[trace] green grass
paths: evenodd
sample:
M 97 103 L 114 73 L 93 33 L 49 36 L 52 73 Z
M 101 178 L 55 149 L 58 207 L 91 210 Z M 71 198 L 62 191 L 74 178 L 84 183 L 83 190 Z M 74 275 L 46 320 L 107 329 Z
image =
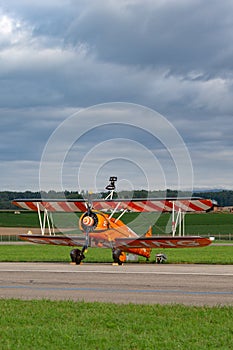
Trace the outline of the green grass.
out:
M 185 217 L 185 227 L 186 234 L 205 235 L 232 234 L 233 237 L 233 214 L 227 213 L 188 213 Z M 146 232 L 150 224 L 153 225 L 153 234 L 163 234 L 171 231 L 171 221 L 169 224 L 169 217 L 171 220 L 171 215 L 167 213 L 160 215 L 157 213 L 143 213 L 139 214 L 135 213 L 126 213 L 123 217 L 123 221 L 131 226 L 137 232 L 141 234 Z M 22 211 L 20 215 L 16 215 L 13 211 L 0 211 L 0 226 L 5 227 L 39 227 L 39 222 L 37 214 L 36 212 Z M 80 214 L 70 213 L 53 213 L 53 218 L 56 225 L 61 228 L 77 228 L 78 221 Z
M 34 244 L 30 245 L 0 245 L 0 261 L 3 262 L 51 262 L 70 262 L 70 256 L 69 254 L 72 247 L 57 246 L 47 245 L 41 245 Z M 97 249 L 89 248 L 86 255 L 87 259 L 84 260 L 87 262 L 112 262 L 111 257 L 111 251 L 108 249 Z
M 38 213 L 26 211 L 19 213 L 21 214 L 16 214 L 15 215 L 13 211 L 1 211 L 0 214 L 0 226 L 3 227 L 39 227 L 39 222 L 37 214 Z
M 24 350 L 79 349 L 92 350 L 96 349 L 101 350 L 140 350 L 164 349 L 168 350 L 181 349 L 203 350 L 208 349 L 215 350 L 227 350 L 232 348 L 233 327 L 232 323 L 233 313 L 233 307 L 187 307 L 179 305 L 166 306 L 154 305 L 137 305 L 129 304 L 125 305 L 63 301 L 34 300 L 30 301 L 8 300 L 0 300 L 0 307 L 1 311 L 0 322 L 1 331 L 0 348 L 5 350 L 20 349 Z
M 36 245 L 0 245 L 0 262 L 8 262 L 12 261 L 17 262 L 69 262 L 70 258 L 69 254 L 71 247 L 44 245 Z M 217 246 L 211 245 L 211 246 L 200 248 L 165 249 L 162 249 L 162 252 L 166 254 L 168 259 L 166 263 L 185 263 L 208 264 L 233 264 L 233 246 Z M 89 248 L 86 254 L 85 262 L 94 263 L 100 262 L 111 263 L 112 261 L 111 249 Z M 155 260 L 155 254 L 160 252 L 161 250 L 157 250 L 153 249 L 151 255 L 150 261 L 152 264 Z M 145 263 L 145 258 L 139 257 L 139 263 Z
M 27 211 L 21 211 L 20 214 L 14 214 L 14 211 L 0 211 L 0 226 L 3 227 L 40 227 L 39 222 L 38 216 L 37 212 Z M 53 213 L 53 216 L 57 225 L 60 227 L 72 227 L 76 229 L 79 216 L 77 214 L 73 213 Z
M 55 261 L 65 262 L 69 261 L 69 253 L 71 248 L 67 247 L 28 245 L 18 247 L 14 246 L 5 246 L 0 246 L 0 261 Z M 224 247 L 210 246 L 210 247 L 191 249 L 165 249 L 161 250 L 168 256 L 168 263 L 188 263 L 233 264 L 233 246 Z M 185 220 L 186 224 L 186 234 L 220 235 L 216 238 L 224 237 L 224 233 L 229 233 L 233 231 L 233 215 L 221 213 L 206 213 L 202 214 L 186 214 Z M 2 211 L 0 214 L 0 226 L 35 227 L 39 227 L 37 213 L 25 211 L 18 215 L 13 212 Z M 150 214 L 144 213 L 139 215 L 135 213 L 126 213 L 123 221 L 138 231 L 142 233 L 146 231 L 150 223 L 154 223 L 155 218 L 155 214 Z M 85 262 L 112 262 L 111 251 L 107 249 L 89 249 Z M 54 213 L 55 222 L 61 227 L 77 228 L 78 216 L 73 213 Z M 164 234 L 168 220 L 171 216 L 168 214 L 159 215 L 153 229 L 153 233 Z M 156 253 L 161 252 L 157 250 L 153 250 L 150 261 L 153 262 Z M 146 260 L 140 257 L 141 262 Z

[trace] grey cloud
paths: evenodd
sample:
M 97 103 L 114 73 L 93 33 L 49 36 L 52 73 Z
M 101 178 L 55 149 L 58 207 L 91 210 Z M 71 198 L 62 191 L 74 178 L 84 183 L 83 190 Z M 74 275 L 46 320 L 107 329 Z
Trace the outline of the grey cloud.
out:
M 219 72 L 232 69 L 232 33 L 233 21 L 232 16 L 233 4 L 230 0 L 215 1 L 192 1 L 186 2 L 182 1 L 170 2 L 159 1 L 155 2 L 151 1 L 142 2 L 138 1 L 113 1 L 105 3 L 101 1 L 63 1 L 55 4 L 53 0 L 36 4 L 26 1 L 11 1 L 5 6 L 10 12 L 16 10 L 33 26 L 33 36 L 44 36 L 52 46 L 52 40 L 75 47 L 81 43 L 87 45 L 91 51 L 98 59 L 119 64 L 159 67 L 169 67 L 173 73 L 184 74 L 193 70 L 201 70 L 204 77 L 207 70 L 212 76 L 216 75 L 216 68 Z
M 1 125 L 0 132 L 0 161 L 17 161 L 21 160 L 30 161 L 40 161 L 41 155 L 48 139 L 51 134 L 64 118 L 74 111 L 68 109 L 64 110 L 58 110 L 46 108 L 36 109 L 31 109 L 0 109 L 0 121 Z
M 110 3 L 102 7 L 100 2 L 83 10 L 81 16 L 77 10 L 77 15 L 67 30 L 67 41 L 74 44 L 80 41 L 86 42 L 100 59 L 124 64 L 145 65 L 150 65 L 154 67 L 170 67 L 172 71 L 184 74 L 191 70 L 210 70 L 214 74 L 213 69 L 222 68 L 223 62 L 225 69 L 232 69 L 232 35 L 233 20 L 231 15 L 233 8 L 232 1 L 205 1 L 191 1 L 187 2 L 178 1 L 174 2 L 137 2 L 124 5 L 115 6 Z
M 194 161 L 199 182 L 205 179 L 204 172 L 205 164 L 214 170 L 214 160 L 207 155 L 211 152 L 216 155 L 216 160 L 221 159 L 222 168 L 232 173 L 232 167 L 229 156 L 232 145 L 232 110 L 233 106 L 232 43 L 233 23 L 232 14 L 233 6 L 232 1 L 188 1 L 178 0 L 174 2 L 164 1 L 114 1 L 108 2 L 94 1 L 41 0 L 38 4 L 28 0 L 10 0 L 6 2 L 0 1 L 0 15 L 7 15 L 13 21 L 8 23 L 13 28 L 1 27 L 7 31 L 0 38 L 0 86 L 1 160 L 38 160 L 49 135 L 60 122 L 78 108 L 111 101 L 123 101 L 141 104 L 153 108 L 167 117 L 178 129 L 189 148 Z M 95 134 L 92 140 L 98 140 Z M 152 147 L 148 139 L 147 146 Z
M 207 2 L 193 2 L 185 3 L 179 0 L 176 4 L 147 2 L 143 5 L 139 2 L 120 3 L 116 2 L 103 6 L 102 2 L 78 2 L 62 3 L 63 7 L 54 8 L 54 1 L 31 6 L 27 0 L 18 5 L 13 1 L 9 4 L 14 6 L 25 15 L 31 29 L 24 50 L 20 46 L 7 52 L 6 58 L 15 56 L 15 51 L 22 53 L 15 59 L 5 63 L 3 54 L 2 68 L 6 77 L 3 82 L 2 103 L 9 104 L 8 97 L 12 88 L 16 106 L 24 101 L 27 105 L 46 104 L 56 105 L 56 104 L 85 106 L 112 100 L 130 101 L 145 104 L 164 111 L 164 104 L 169 111 L 169 105 L 180 106 L 185 103 L 190 110 L 210 106 L 210 113 L 215 109 L 217 97 L 219 101 L 218 107 L 229 105 L 231 109 L 232 77 L 223 90 L 212 77 L 220 75 L 223 70 L 230 68 L 226 65 L 214 70 L 212 60 L 225 53 L 230 54 L 230 37 L 231 19 L 228 19 L 228 8 L 232 4 L 226 1 L 220 3 L 212 2 L 211 9 Z M 27 99 L 20 95 L 31 91 Z M 202 34 L 195 40 L 195 31 Z M 228 100 L 223 103 L 222 94 Z M 54 33 L 47 26 L 53 27 Z M 46 50 L 49 44 L 51 50 Z M 173 30 L 168 26 L 174 25 Z M 12 86 L 12 78 L 15 82 Z M 187 51 L 185 56 L 183 50 Z

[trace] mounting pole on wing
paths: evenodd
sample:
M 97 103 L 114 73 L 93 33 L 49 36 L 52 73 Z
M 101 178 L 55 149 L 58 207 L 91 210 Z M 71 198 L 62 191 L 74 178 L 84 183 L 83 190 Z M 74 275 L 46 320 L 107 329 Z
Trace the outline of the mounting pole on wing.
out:
M 113 199 L 113 195 L 116 187 L 115 184 L 116 180 L 117 182 L 117 177 L 113 176 L 109 178 L 110 183 L 104 188 L 109 191 L 110 191 L 110 192 L 105 199 L 105 200 L 109 199 L 111 200 Z

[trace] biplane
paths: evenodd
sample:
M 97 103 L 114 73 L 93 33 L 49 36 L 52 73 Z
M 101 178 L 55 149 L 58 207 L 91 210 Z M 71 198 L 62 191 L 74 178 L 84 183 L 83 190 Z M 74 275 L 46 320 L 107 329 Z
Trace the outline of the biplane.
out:
M 37 199 L 33 200 L 19 199 L 14 199 L 13 204 L 22 208 L 37 211 L 39 218 L 41 229 L 41 234 L 23 234 L 19 235 L 20 239 L 38 244 L 47 244 L 80 247 L 71 250 L 70 254 L 72 262 L 79 265 L 85 258 L 85 253 L 88 247 L 110 248 L 112 251 L 112 257 L 115 264 L 122 265 L 126 260 L 126 254 L 132 254 L 144 257 L 148 260 L 150 257 L 152 248 L 162 249 L 163 248 L 184 248 L 203 247 L 211 244 L 211 239 L 198 236 L 194 236 L 176 235 L 176 230 L 177 220 L 175 223 L 173 218 L 173 227 L 172 234 L 162 236 L 152 235 L 152 228 L 149 226 L 147 231 L 143 236 L 139 236 L 136 232 L 126 225 L 121 219 L 125 212 L 170 212 L 174 217 L 174 212 L 206 212 L 212 209 L 214 204 L 212 200 L 199 198 L 172 198 L 160 199 L 156 198 L 148 199 L 113 199 L 117 177 L 110 177 L 110 183 L 106 188 L 109 192 L 105 199 L 95 199 L 91 201 L 86 201 L 82 199 L 50 200 Z M 51 231 L 50 222 L 48 214 L 56 211 L 61 212 L 81 212 L 82 214 L 79 219 L 79 227 L 83 234 L 82 236 L 71 234 L 67 235 L 63 234 L 56 234 Z M 49 234 L 45 233 L 46 219 L 48 224 Z M 43 219 L 40 212 L 44 213 Z M 118 217 L 114 217 L 116 213 L 118 213 Z

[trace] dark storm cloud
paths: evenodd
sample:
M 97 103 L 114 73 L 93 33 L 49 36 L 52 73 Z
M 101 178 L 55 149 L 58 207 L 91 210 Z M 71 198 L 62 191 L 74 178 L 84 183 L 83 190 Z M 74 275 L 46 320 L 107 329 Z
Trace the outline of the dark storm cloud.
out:
M 232 1 L 159 1 L 155 2 L 149 1 L 124 2 L 120 5 L 110 2 L 101 7 L 101 2 L 97 1 L 94 5 L 84 8 L 81 16 L 78 10 L 66 33 L 67 41 L 76 44 L 81 41 L 87 43 L 100 60 L 112 61 L 124 64 L 169 67 L 172 72 L 187 73 L 191 70 L 201 70 L 204 78 L 205 70 L 210 74 L 215 75 L 214 69 L 219 68 L 232 69 L 232 44 L 233 34 L 232 30 L 233 22 L 232 12 L 233 6 Z
M 167 111 L 170 105 L 188 105 L 189 109 L 209 105 L 218 95 L 221 103 L 223 94 L 232 94 L 232 76 L 224 91 L 214 78 L 228 74 L 232 64 L 232 35 L 233 20 L 231 15 L 232 3 L 228 1 L 217 2 L 213 1 L 177 1 L 173 2 L 163 1 L 140 1 L 108 2 L 104 4 L 100 1 L 61 1 L 56 7 L 54 1 L 42 2 L 32 5 L 30 1 L 10 1 L 6 7 L 10 13 L 17 13 L 19 18 L 23 18 L 22 25 L 25 30 L 26 49 L 22 50 L 22 45 L 18 44 L 22 56 L 15 56 L 18 64 L 9 62 L 5 69 L 8 77 L 4 83 L 4 91 L 9 95 L 12 79 L 18 82 L 14 84 L 13 93 L 20 99 L 19 91 L 30 91 L 30 96 L 26 99 L 21 98 L 21 102 L 28 100 L 28 104 L 44 103 L 53 105 L 57 104 L 85 106 L 112 100 L 128 101 L 145 104 L 164 112 L 164 104 Z M 16 54 L 13 49 L 7 56 Z M 8 103 L 6 95 L 3 99 Z M 20 103 L 15 97 L 15 103 Z
M 112 1 L 104 3 L 100 1 L 61 1 L 57 4 L 53 1 L 43 1 L 37 4 L 33 4 L 29 1 L 10 1 L 5 7 L 11 12 L 17 11 L 33 28 L 33 35 L 46 37 L 51 46 L 52 38 L 59 38 L 60 42 L 76 47 L 82 43 L 88 46 L 91 52 L 101 60 L 130 65 L 141 65 L 156 67 L 169 67 L 171 72 L 186 73 L 193 70 L 197 70 L 200 78 L 207 79 L 211 74 L 215 75 L 214 69 L 232 69 L 232 59 L 233 19 L 232 15 L 233 4 L 230 0 L 218 1 L 165 1 Z
M 233 75 L 232 67 L 233 57 L 232 41 L 233 37 L 233 2 L 228 0 L 218 1 L 185 0 L 169 1 L 144 1 L 136 0 L 104 2 L 100 1 L 42 0 L 36 3 L 29 0 L 10 0 L 6 2 L 0 1 L 0 107 L 1 159 L 5 161 L 29 160 L 38 159 L 49 136 L 56 126 L 77 109 L 111 101 L 120 101 L 140 104 L 153 108 L 166 116 L 180 132 L 191 152 L 196 169 L 201 169 L 198 181 L 200 185 L 208 168 L 214 169 L 217 161 L 221 162 L 225 174 L 233 171 L 230 159 L 232 145 Z M 219 168 L 218 183 L 222 176 Z M 207 156 L 211 153 L 215 155 L 215 159 Z M 215 178 L 213 174 L 211 182 L 215 184 Z M 229 176 L 225 184 L 230 185 Z

